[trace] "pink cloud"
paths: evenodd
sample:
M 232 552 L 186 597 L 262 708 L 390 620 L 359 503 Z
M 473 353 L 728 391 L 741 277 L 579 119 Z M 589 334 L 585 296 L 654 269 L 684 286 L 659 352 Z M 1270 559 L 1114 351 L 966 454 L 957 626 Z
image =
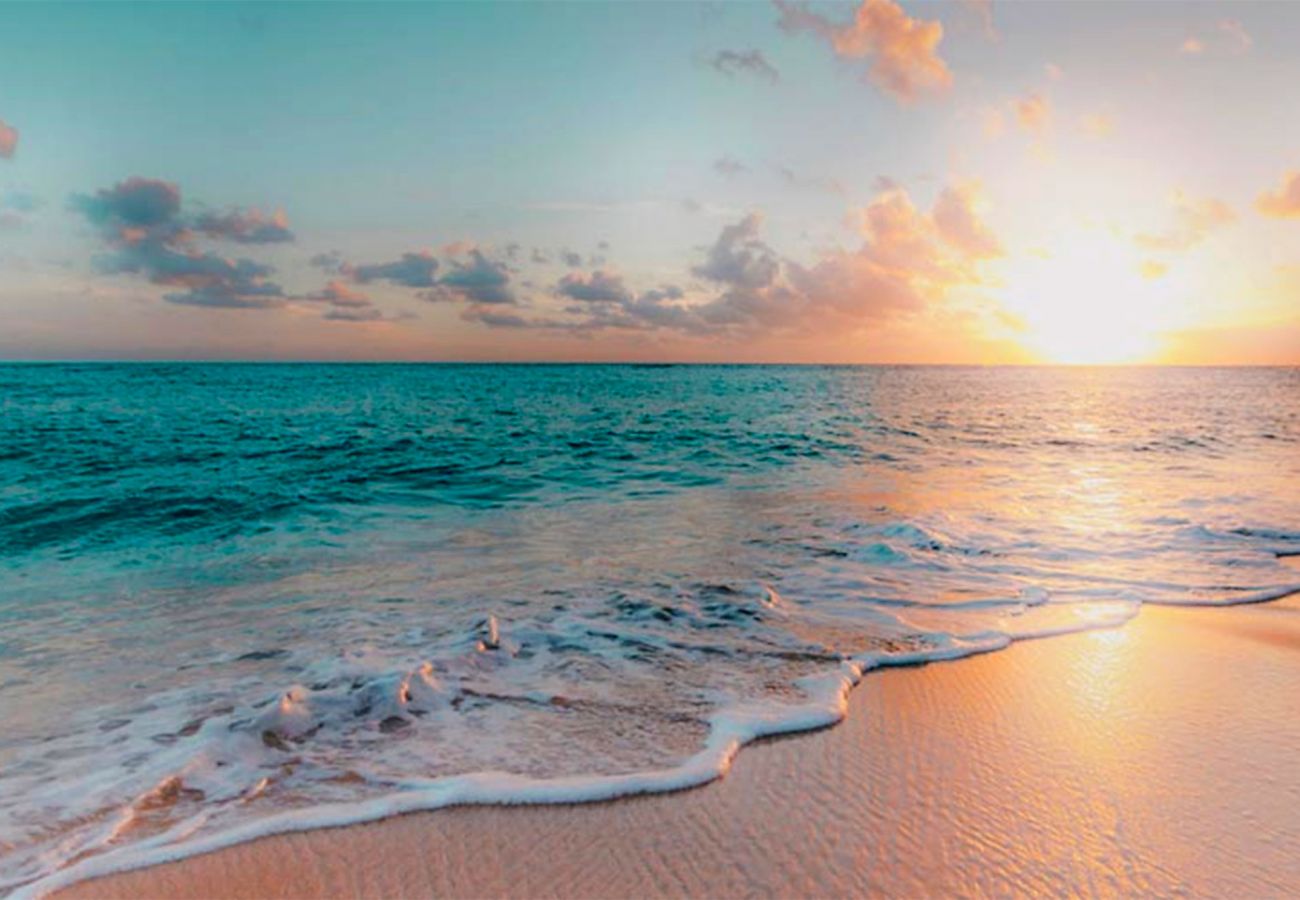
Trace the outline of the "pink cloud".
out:
M 0 120 L 0 158 L 8 159 L 12 159 L 15 154 L 19 137 L 19 133 L 17 129 Z
M 979 217 L 977 211 L 980 195 L 980 187 L 975 181 L 947 187 L 941 192 L 933 210 L 932 217 L 940 237 L 951 246 L 957 248 L 970 258 L 977 259 L 993 258 L 1002 255 L 1003 249 L 997 237 Z
M 944 90 L 952 84 L 952 75 L 946 64 L 936 53 L 943 36 L 943 27 L 939 22 L 910 18 L 894 0 L 864 0 L 848 23 L 836 23 L 800 4 L 775 0 L 781 12 L 780 27 L 789 33 L 808 31 L 828 42 L 837 56 L 848 58 L 873 58 L 867 74 L 871 81 L 901 102 L 911 102 L 923 94 Z

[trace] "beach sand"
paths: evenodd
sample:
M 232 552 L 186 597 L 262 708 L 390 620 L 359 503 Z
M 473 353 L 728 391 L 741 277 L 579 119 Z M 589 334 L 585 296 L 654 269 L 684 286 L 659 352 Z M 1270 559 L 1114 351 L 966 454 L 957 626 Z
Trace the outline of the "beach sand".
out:
M 949 663 L 874 672 L 852 693 L 848 720 L 834 729 L 765 742 L 746 748 L 726 778 L 694 791 L 580 806 L 460 808 L 410 815 L 371 824 L 272 837 L 188 860 L 84 882 L 59 897 L 233 897 L 811 895 L 1172 894 L 1267 897 L 1300 894 L 1300 597 L 1277 603 L 1226 609 L 1147 609 L 1121 629 L 1021 643 L 1003 652 Z

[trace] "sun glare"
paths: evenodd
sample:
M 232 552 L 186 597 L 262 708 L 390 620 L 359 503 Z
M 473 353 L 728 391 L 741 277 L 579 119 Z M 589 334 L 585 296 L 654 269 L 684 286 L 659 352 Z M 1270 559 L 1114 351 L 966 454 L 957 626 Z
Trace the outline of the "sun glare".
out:
M 1161 334 L 1173 324 L 1170 320 L 1170 286 L 1159 271 L 1142 260 L 1118 239 L 1103 234 L 1083 233 L 1033 255 L 1022 257 L 1006 273 L 1003 301 L 1027 326 L 1021 340 L 1046 361 L 1067 364 L 1117 364 L 1142 362 L 1151 359 L 1159 349 Z

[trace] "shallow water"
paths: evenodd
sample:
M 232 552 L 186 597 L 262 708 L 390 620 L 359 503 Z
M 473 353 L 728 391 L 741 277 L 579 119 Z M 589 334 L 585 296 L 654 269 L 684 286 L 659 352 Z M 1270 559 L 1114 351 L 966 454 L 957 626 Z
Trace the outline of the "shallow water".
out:
M 998 649 L 1014 639 L 1123 623 L 1144 603 L 1217 604 L 1267 601 L 1300 587 L 1280 558 L 1300 548 L 1300 369 L 1032 369 L 586 366 L 0 365 L 0 891 L 75 865 L 121 866 L 257 833 L 470 799 L 578 797 L 676 786 L 716 774 L 753 735 L 834 722 L 843 690 L 870 667 Z

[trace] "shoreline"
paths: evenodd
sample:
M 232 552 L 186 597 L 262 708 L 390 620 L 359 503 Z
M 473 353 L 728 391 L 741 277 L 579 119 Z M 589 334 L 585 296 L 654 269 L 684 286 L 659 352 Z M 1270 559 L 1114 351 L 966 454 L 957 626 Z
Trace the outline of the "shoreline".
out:
M 264 837 L 175 861 L 78 882 L 54 894 L 59 897 L 753 893 L 755 889 L 815 893 L 1040 890 L 1293 892 L 1300 887 L 1300 773 L 1287 777 L 1286 750 L 1300 740 L 1300 722 L 1287 721 L 1287 686 L 1300 674 L 1300 597 L 1265 605 L 1204 609 L 1147 608 L 1115 629 L 1020 642 L 996 653 L 957 659 L 958 665 L 887 667 L 871 673 L 848 698 L 851 711 L 839 727 L 754 741 L 725 777 L 674 791 L 562 805 L 457 805 L 368 822 Z M 1173 758 L 1126 756 L 1099 771 L 1077 772 L 1060 758 L 1064 748 L 1079 762 L 1152 732 L 1179 735 Z M 1126 701 L 1105 715 L 1045 676 L 1089 671 Z M 1077 732 L 1079 747 L 1057 747 L 1057 754 L 1028 754 L 996 726 L 1004 716 L 1032 718 L 1008 735 L 1036 736 L 1052 744 L 1056 734 Z M 1173 840 L 1193 824 L 1220 850 L 1236 840 L 1250 840 L 1251 855 L 1206 852 L 1205 846 L 1174 866 L 1164 860 L 1201 841 Z M 869 856 L 882 855 L 868 873 L 860 865 L 824 864 L 847 840 Z M 1153 788 L 1181 796 L 1173 805 L 1200 797 L 1184 815 L 1166 817 L 1148 804 Z M 1100 807 L 1087 800 L 1136 768 L 1145 776 Z M 1169 667 L 1200 671 L 1205 683 L 1174 691 L 1161 675 Z M 1004 862 L 991 868 L 952 849 L 1000 846 Z M 709 872 L 699 850 L 720 838 L 749 838 L 714 852 L 724 871 Z M 1022 830 L 1029 813 L 1031 843 L 1003 847 L 995 832 Z M 1198 758 L 1240 762 L 1189 778 Z M 1150 703 L 1153 688 L 1183 710 Z M 1215 812 L 1211 800 L 1225 796 L 1242 799 Z M 1049 812 L 1052 806 L 1077 806 L 1063 821 Z M 577 836 L 556 847 L 554 834 Z M 1011 705 L 993 702 L 1003 692 Z

